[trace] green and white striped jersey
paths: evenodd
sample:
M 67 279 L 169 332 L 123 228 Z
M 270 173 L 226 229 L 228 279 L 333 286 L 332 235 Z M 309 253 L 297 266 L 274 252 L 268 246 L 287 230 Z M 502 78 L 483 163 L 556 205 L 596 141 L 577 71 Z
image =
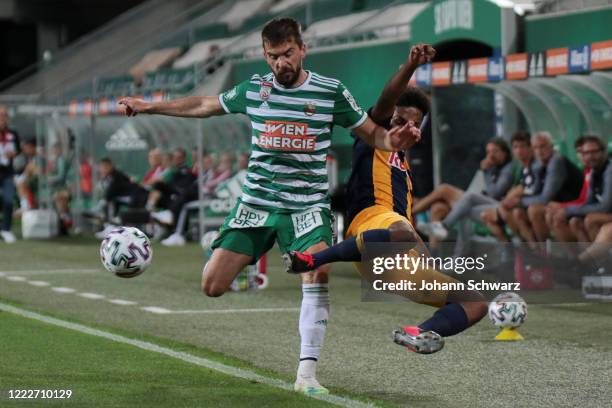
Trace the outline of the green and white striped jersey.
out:
M 331 132 L 334 124 L 350 129 L 361 125 L 367 118 L 367 114 L 359 107 L 346 87 L 339 81 L 309 71 L 306 81 L 298 88 L 286 88 L 277 83 L 272 73 L 263 76 L 253 75 L 250 79 L 219 95 L 219 101 L 227 113 L 243 113 L 250 117 L 252 128 L 252 150 L 246 179 L 242 189 L 242 201 L 270 209 L 294 211 L 317 207 L 329 208 L 328 181 L 326 158 L 331 142 Z

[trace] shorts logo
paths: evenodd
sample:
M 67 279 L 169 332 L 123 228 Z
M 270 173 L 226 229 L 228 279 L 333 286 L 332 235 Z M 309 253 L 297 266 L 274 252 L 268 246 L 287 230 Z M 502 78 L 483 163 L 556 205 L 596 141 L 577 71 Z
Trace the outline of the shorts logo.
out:
M 271 121 L 269 120 L 264 123 L 265 130 L 259 134 L 258 141 L 258 146 L 267 149 L 281 151 L 297 151 L 310 152 L 315 150 L 316 146 L 316 136 L 308 136 L 308 125 L 304 123 L 284 121 Z
M 314 210 L 308 210 L 300 213 L 292 214 L 291 216 L 294 228 L 294 233 L 296 239 L 310 232 L 319 226 L 323 225 L 323 220 L 321 214 L 321 210 L 316 209 Z
M 260 227 L 264 226 L 269 216 L 269 212 L 254 209 L 246 205 L 241 203 L 238 207 L 236 211 L 235 215 L 228 225 L 232 228 L 253 228 Z

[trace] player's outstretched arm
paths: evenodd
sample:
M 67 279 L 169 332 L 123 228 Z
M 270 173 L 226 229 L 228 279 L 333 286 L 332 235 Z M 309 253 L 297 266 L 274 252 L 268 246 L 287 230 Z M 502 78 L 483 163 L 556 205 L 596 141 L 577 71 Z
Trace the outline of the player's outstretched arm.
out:
M 371 112 L 371 116 L 376 122 L 380 123 L 392 116 L 394 109 L 396 103 L 418 66 L 431 61 L 434 57 L 436 53 L 435 49 L 431 46 L 427 44 L 419 44 L 411 47 L 409 55 L 405 62 L 389 81 L 385 86 Z
M 381 150 L 390 151 L 405 151 L 411 147 L 420 140 L 421 135 L 419 129 L 415 127 L 413 122 L 409 122 L 402 126 L 398 126 L 388 130 L 376 124 L 369 116 L 364 123 L 353 130 L 354 133 L 371 146 Z
M 167 101 L 157 102 L 147 102 L 143 100 L 130 97 L 123 98 L 117 103 L 124 106 L 127 116 L 135 116 L 139 113 L 182 117 L 201 118 L 224 114 L 225 112 L 219 100 L 218 96 L 191 96 Z

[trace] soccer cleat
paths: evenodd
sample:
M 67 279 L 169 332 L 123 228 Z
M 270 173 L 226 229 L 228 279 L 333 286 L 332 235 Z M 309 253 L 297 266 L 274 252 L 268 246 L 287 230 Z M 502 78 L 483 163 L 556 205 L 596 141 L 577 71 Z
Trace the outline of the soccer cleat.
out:
M 175 232 L 167 238 L 161 241 L 162 245 L 169 247 L 173 247 L 184 246 L 186 242 L 184 237 L 182 235 Z
M 315 269 L 314 265 L 314 261 L 312 255 L 308 253 L 304 253 L 296 251 L 290 251 L 282 256 L 286 268 L 286 272 L 291 273 L 301 273 L 311 271 Z
M 172 212 L 168 210 L 164 210 L 162 211 L 154 212 L 150 214 L 151 218 L 156 221 L 162 224 L 167 225 L 172 225 L 174 221 L 174 217 Z
M 423 354 L 431 354 L 441 350 L 444 345 L 444 339 L 437 333 L 433 331 L 423 331 L 419 328 L 415 326 L 406 327 L 394 330 L 392 336 L 395 343 L 403 346 L 416 353 Z
M 422 223 L 417 225 L 417 230 L 422 233 L 426 235 L 430 238 L 433 238 L 443 240 L 448 237 L 448 231 L 440 221 L 435 221 L 428 223 Z
M 4 241 L 8 244 L 11 244 L 16 242 L 16 238 L 14 234 L 10 231 L 8 231 L 0 230 L 0 235 Z
M 315 395 L 325 395 L 329 394 L 329 390 L 321 385 L 314 377 L 298 377 L 294 385 L 294 391 L 310 396 Z

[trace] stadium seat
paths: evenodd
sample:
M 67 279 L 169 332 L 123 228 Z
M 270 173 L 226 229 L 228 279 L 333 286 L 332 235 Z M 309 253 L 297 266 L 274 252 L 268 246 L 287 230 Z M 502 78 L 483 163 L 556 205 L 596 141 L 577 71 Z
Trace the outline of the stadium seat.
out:
M 367 20 L 375 14 L 375 11 L 364 11 L 366 12 L 355 13 L 343 16 L 331 18 L 315 22 L 309 26 L 307 30 L 304 33 L 304 37 L 308 39 L 316 37 L 327 37 L 345 33 L 357 25 Z
M 219 18 L 219 21 L 226 23 L 230 29 L 235 30 L 241 27 L 245 20 L 251 16 L 256 14 L 268 8 L 268 6 L 273 2 L 270 0 L 240 0 L 233 5 L 226 13 Z
M 206 61 L 211 56 L 210 51 L 210 47 L 213 45 L 217 45 L 222 49 L 227 45 L 231 43 L 237 39 L 237 37 L 233 37 L 229 38 L 224 38 L 202 41 L 195 44 L 184 54 L 173 63 L 173 68 L 184 68 L 194 64 L 195 63 L 201 63 Z
M 135 65 L 129 70 L 130 75 L 132 76 L 137 84 L 141 84 L 147 72 L 154 71 L 160 68 L 170 65 L 181 53 L 181 49 L 177 46 L 172 48 L 168 48 L 155 50 L 149 52 Z
M 406 34 L 410 34 L 410 22 L 428 5 L 425 3 L 409 3 L 390 7 L 383 11 L 377 14 L 371 19 L 361 24 L 356 31 L 362 32 L 371 31 L 375 31 L 378 37 L 385 37 L 391 34 L 396 35 L 399 26 Z

